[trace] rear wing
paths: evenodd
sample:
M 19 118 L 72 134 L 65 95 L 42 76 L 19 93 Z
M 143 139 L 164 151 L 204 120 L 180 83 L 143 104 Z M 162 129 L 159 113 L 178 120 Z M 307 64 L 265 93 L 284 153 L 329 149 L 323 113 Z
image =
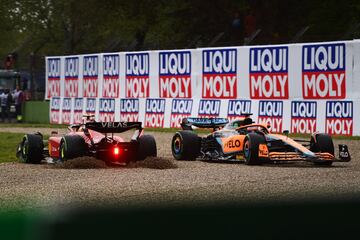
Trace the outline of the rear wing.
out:
M 191 118 L 184 118 L 182 121 L 181 126 L 183 130 L 193 130 L 192 127 L 193 126 L 200 128 L 211 128 L 215 130 L 217 128 L 219 128 L 225 126 L 229 121 L 228 119 L 224 118 L 193 118 L 189 117 Z
M 103 133 L 120 133 L 125 132 L 132 129 L 141 130 L 142 130 L 142 123 L 140 122 L 89 122 L 85 124 L 85 127 L 91 130 L 92 130 Z

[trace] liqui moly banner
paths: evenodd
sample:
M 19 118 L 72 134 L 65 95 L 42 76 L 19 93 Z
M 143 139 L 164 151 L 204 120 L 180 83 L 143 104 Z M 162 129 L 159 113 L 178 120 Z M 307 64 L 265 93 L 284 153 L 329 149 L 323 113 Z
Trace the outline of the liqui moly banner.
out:
M 128 98 L 130 99 L 120 99 L 120 121 L 126 121 L 135 122 L 139 121 L 139 99 L 132 99 Z
M 87 98 L 86 100 L 85 109 L 85 113 L 88 115 L 92 115 L 96 114 L 96 100 L 98 99 L 94 98 Z
M 283 101 L 259 101 L 258 112 L 258 121 L 259 123 L 263 123 L 269 125 L 272 132 L 276 132 L 279 133 L 283 131 Z
M 90 55 L 92 56 L 84 56 L 83 61 L 83 97 L 97 97 L 98 95 L 99 74 L 99 56 L 95 55 Z
M 293 133 L 313 133 L 317 131 L 317 123 L 316 119 L 317 115 L 317 102 L 313 101 L 292 101 L 291 104 L 291 128 L 290 132 Z
M 185 118 L 190 117 L 192 112 L 193 100 L 191 99 L 172 99 L 171 109 L 170 122 L 170 127 L 173 128 L 180 128 L 181 126 L 182 119 Z
M 198 116 L 203 117 L 218 117 L 220 113 L 221 101 L 219 100 L 201 99 L 199 102 Z
M 285 46 L 281 47 L 250 48 L 250 63 L 249 67 L 250 89 L 250 94 L 251 98 L 256 99 L 288 99 L 289 97 L 288 55 L 288 47 Z
M 310 133 L 316 131 L 342 135 L 360 135 L 360 112 L 359 108 L 360 96 L 360 40 L 349 41 L 280 45 L 231 47 L 135 52 L 92 54 L 69 56 L 46 57 L 46 99 L 50 99 L 50 120 L 54 123 L 60 123 L 64 121 L 78 122 L 82 113 L 96 114 L 96 120 L 137 121 L 144 121 L 144 126 L 153 127 L 179 127 L 182 118 L 191 116 L 196 117 L 226 117 L 232 120 L 251 112 L 255 121 L 270 124 L 272 132 L 281 132 L 285 130 L 296 133 Z M 67 110 L 66 98 L 71 99 L 71 111 Z
M 67 97 L 78 97 L 79 81 L 79 57 L 66 57 L 65 60 L 65 92 L 64 96 Z
M 60 97 L 52 97 L 50 101 L 50 123 L 55 124 L 59 124 L 61 123 L 60 119 L 61 107 L 61 101 Z
M 164 126 L 164 115 L 166 107 L 166 103 L 165 99 L 158 99 L 148 98 L 150 99 L 146 99 L 145 110 L 145 127 L 156 128 L 163 128 Z
M 127 98 L 146 98 L 150 96 L 150 80 L 149 76 L 150 68 L 150 60 L 149 53 L 130 53 L 125 55 L 126 61 L 126 71 L 125 90 Z
M 61 68 L 61 58 L 48 58 L 46 59 L 47 79 L 47 88 L 47 92 L 46 94 L 47 98 L 56 97 L 60 97 L 61 93 L 60 92 L 60 88 Z
M 202 55 L 202 98 L 221 98 L 226 99 L 233 98 L 237 98 L 237 49 L 215 49 L 203 50 Z
M 99 101 L 99 121 L 102 122 L 114 122 L 115 120 L 115 99 L 105 98 L 100 98 Z
M 84 103 L 84 99 L 82 98 L 75 98 L 74 100 L 73 121 L 72 123 L 78 124 L 83 122 L 83 118 L 82 120 L 83 115 Z
M 159 94 L 161 98 L 192 98 L 191 79 L 191 51 L 178 51 L 170 52 L 159 52 Z
M 346 73 L 345 68 L 346 64 L 345 57 L 346 47 L 345 43 L 334 43 L 329 44 L 324 44 L 304 45 L 302 48 L 302 90 L 304 99 L 344 99 L 346 96 Z
M 340 135 L 353 136 L 353 101 L 326 101 L 326 118 L 325 129 L 326 133 L 333 135 Z
M 72 123 L 72 115 L 71 110 L 72 112 L 72 98 L 63 98 L 62 105 L 62 115 L 61 113 L 62 124 L 68 124 Z
M 252 113 L 251 108 L 251 101 L 249 100 L 230 100 L 229 99 L 228 104 L 227 118 L 230 120 L 236 119 Z
M 107 54 L 103 55 L 103 79 L 102 92 L 102 96 L 105 98 L 117 98 L 121 95 L 119 94 L 120 88 L 120 58 L 119 54 Z

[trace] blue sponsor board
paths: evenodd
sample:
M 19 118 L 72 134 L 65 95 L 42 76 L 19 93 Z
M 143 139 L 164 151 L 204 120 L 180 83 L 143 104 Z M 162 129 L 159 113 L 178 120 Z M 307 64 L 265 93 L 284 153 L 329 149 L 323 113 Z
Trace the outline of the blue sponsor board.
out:
M 139 99 L 120 99 L 120 112 L 123 113 L 138 113 L 139 111 Z
M 146 99 L 146 101 L 145 112 L 148 113 L 159 114 L 159 113 L 163 114 L 165 111 L 165 99 L 157 99 L 153 98 L 151 99 Z
M 99 100 L 99 113 L 114 113 L 115 111 L 115 99 L 101 98 Z
M 103 74 L 104 78 L 111 78 L 115 77 L 116 79 L 119 75 L 120 63 L 119 55 L 117 54 L 105 54 L 103 57 Z
M 160 52 L 159 55 L 159 75 L 162 76 L 177 76 L 190 75 L 191 73 L 191 52 L 189 51 L 168 51 L 164 52 Z
M 249 69 L 250 73 L 266 73 L 270 74 L 283 73 L 288 73 L 288 47 L 283 47 L 273 47 L 251 48 L 250 51 L 250 62 Z
M 86 101 L 86 107 L 85 109 L 86 113 L 95 113 L 96 109 L 96 99 L 94 98 L 87 98 Z
M 50 108 L 53 111 L 59 111 L 60 109 L 60 98 L 58 97 L 52 97 L 50 103 L 51 103 Z
M 126 76 L 149 76 L 149 54 L 147 53 L 131 53 L 127 54 L 126 55 Z
M 49 80 L 59 80 L 60 78 L 60 58 L 48 58 L 47 60 L 48 74 L 47 76 Z
M 78 78 L 79 72 L 79 57 L 68 57 L 66 58 L 65 59 L 65 79 L 69 79 Z
M 221 101 L 219 100 L 207 100 L 201 99 L 199 103 L 199 106 L 198 115 L 203 116 L 218 116 L 220 112 Z
M 233 117 L 242 116 L 246 114 L 250 114 L 251 112 L 251 100 L 229 100 L 228 103 L 228 116 Z

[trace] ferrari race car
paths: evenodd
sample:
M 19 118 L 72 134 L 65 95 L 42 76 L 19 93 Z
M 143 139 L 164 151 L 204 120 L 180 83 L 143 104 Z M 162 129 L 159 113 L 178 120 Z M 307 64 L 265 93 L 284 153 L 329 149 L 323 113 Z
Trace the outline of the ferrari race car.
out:
M 268 162 L 287 161 L 308 161 L 318 165 L 330 165 L 334 162 L 348 162 L 351 158 L 347 146 L 343 144 L 339 144 L 339 158 L 335 157 L 334 145 L 332 139 L 329 135 L 320 133 L 313 133 L 310 140 L 296 140 L 288 137 L 288 131 L 284 131 L 284 134 L 273 134 L 269 132 L 268 126 L 261 124 L 255 124 L 249 115 L 229 122 L 226 118 L 184 118 L 181 125 L 183 130 L 178 132 L 173 136 L 171 145 L 173 157 L 178 160 L 193 160 L 197 159 L 209 161 L 213 160 L 218 161 L 222 161 L 226 160 L 233 161 L 242 160 L 248 165 L 255 165 Z M 193 132 L 193 127 L 202 128 L 212 128 L 213 132 L 201 138 L 194 130 Z
M 58 161 L 63 161 L 83 156 L 91 156 L 103 160 L 110 165 L 125 165 L 132 160 L 143 160 L 149 156 L 157 156 L 156 142 L 152 135 L 143 135 L 142 122 L 96 122 L 91 120 L 82 124 L 73 124 L 68 127 L 69 132 L 63 136 L 53 133 L 46 142 L 43 139 L 43 135 L 39 133 L 31 134 L 26 134 L 19 145 L 17 151 L 17 155 L 24 163 L 39 163 L 44 159 L 49 157 Z M 125 142 L 123 138 L 113 133 L 121 133 L 135 128 L 135 133 L 129 142 Z M 88 120 L 92 117 L 86 116 Z

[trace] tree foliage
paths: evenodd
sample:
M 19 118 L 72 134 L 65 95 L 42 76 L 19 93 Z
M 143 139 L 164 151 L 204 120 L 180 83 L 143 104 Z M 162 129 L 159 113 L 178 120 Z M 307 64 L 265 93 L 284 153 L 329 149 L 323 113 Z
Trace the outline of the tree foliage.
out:
M 340 40 L 350 28 L 360 22 L 360 3 L 355 0 L 342 1 L 330 0 L 325 1 L 315 0 L 294 1 L 282 0 L 210 0 L 206 1 L 198 0 L 105 0 L 101 1 L 95 0 L 2 0 L 0 7 L 0 56 L 4 57 L 14 51 L 20 56 L 24 57 L 32 53 L 39 55 L 56 55 L 133 50 L 182 48 L 201 46 L 205 46 L 219 33 L 224 33 L 216 45 L 236 45 L 241 44 L 242 39 L 234 39 L 231 25 L 235 13 L 239 12 L 242 18 L 250 8 L 256 13 L 257 27 L 262 30 L 260 35 L 253 42 L 257 44 L 278 43 L 287 43 L 302 28 L 306 26 L 310 27 L 309 31 L 303 36 L 302 41 Z M 360 37 L 356 27 L 349 37 Z M 26 65 L 27 59 L 22 62 Z

